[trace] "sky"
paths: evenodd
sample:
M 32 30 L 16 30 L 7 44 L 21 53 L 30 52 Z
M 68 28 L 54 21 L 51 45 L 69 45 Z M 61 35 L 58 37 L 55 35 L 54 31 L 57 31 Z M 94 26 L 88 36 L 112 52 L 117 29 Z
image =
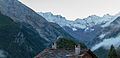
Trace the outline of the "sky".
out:
M 102 15 L 109 14 L 113 15 L 115 14 L 119 12 L 120 12 L 120 0 L 18 0 L 20 1 L 24 4 L 33 9 L 34 11 L 39 12 L 50 12 L 54 14 L 55 15 L 62 15 L 62 16 L 67 18 L 69 20 L 74 20 L 78 18 L 85 18 L 91 15 L 104 16 Z

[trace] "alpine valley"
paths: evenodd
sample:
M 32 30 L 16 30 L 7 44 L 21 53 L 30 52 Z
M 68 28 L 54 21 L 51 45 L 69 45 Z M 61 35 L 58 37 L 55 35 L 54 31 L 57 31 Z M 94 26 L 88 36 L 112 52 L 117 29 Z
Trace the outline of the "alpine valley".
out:
M 79 18 L 73 21 L 68 20 L 64 17 L 63 17 L 60 15 L 54 15 L 50 12 L 42 13 L 44 12 L 39 12 L 37 13 L 47 19 L 47 21 L 59 24 L 62 28 L 77 40 L 86 44 L 88 48 L 89 48 L 100 58 L 107 58 L 108 52 L 110 48 L 111 45 L 114 45 L 117 50 L 120 44 L 120 15 L 119 13 L 115 15 L 111 15 L 107 14 L 102 17 L 96 16 L 97 15 L 92 15 L 88 17 L 83 19 L 79 19 Z
M 120 13 L 119 13 L 115 15 L 111 15 L 107 14 L 101 17 L 99 16 L 93 15 L 86 17 L 88 18 L 81 19 L 79 18 L 73 21 L 69 20 L 64 17 L 63 17 L 60 15 L 54 15 L 50 12 L 42 13 L 44 12 L 36 12 L 20 2 L 21 1 L 15 0 L 0 0 L 0 58 L 33 58 L 46 48 L 50 48 L 51 47 L 51 43 L 57 40 L 61 37 L 71 38 L 81 43 L 81 42 L 87 45 L 87 47 L 93 51 L 99 58 L 107 58 L 108 53 L 111 45 L 113 45 L 118 53 L 118 49 L 120 49 Z M 72 45 L 71 41 L 70 42 Z M 58 51 L 57 53 L 59 54 Z M 77 43 L 76 41 L 75 43 Z

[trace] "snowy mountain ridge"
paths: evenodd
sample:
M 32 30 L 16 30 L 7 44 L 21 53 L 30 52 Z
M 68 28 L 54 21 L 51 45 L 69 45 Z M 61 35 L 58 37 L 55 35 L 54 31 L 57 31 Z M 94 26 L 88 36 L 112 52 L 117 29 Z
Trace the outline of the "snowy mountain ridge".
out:
M 104 24 L 100 27 L 105 27 L 111 23 L 113 20 L 114 22 L 114 18 L 115 20 L 117 16 L 118 17 L 120 14 L 119 13 L 115 15 L 111 15 L 107 14 L 102 17 L 101 17 L 94 15 L 88 16 L 88 17 L 83 19 L 79 19 L 79 18 L 74 21 L 67 20 L 66 18 L 61 16 L 62 15 L 54 15 L 50 12 L 42 13 L 44 12 L 39 12 L 38 14 L 44 17 L 44 19 L 45 17 L 47 21 L 56 23 L 60 25 L 62 27 L 67 26 L 73 29 L 74 31 L 78 29 L 77 28 L 85 29 L 85 30 L 89 29 L 89 28 L 94 26 L 98 24 Z M 92 28 L 92 30 L 93 30 L 93 29 Z
M 67 20 L 66 18 L 61 16 L 62 15 L 53 15 L 53 14 L 49 12 L 49 14 L 47 13 L 37 13 L 39 14 L 45 18 L 47 19 L 47 21 L 56 23 L 58 24 L 65 29 L 66 33 L 67 32 L 79 41 L 85 43 L 87 46 L 89 48 L 98 56 L 102 58 L 107 58 L 106 56 L 109 48 L 110 48 L 111 45 L 115 45 L 113 46 L 117 49 L 119 47 L 120 39 L 120 13 L 113 15 L 111 15 L 107 14 L 101 17 L 99 16 L 93 15 L 86 17 L 88 18 L 79 19 L 79 18 L 74 21 Z M 104 54 L 102 53 L 97 53 L 100 52 L 104 52 Z

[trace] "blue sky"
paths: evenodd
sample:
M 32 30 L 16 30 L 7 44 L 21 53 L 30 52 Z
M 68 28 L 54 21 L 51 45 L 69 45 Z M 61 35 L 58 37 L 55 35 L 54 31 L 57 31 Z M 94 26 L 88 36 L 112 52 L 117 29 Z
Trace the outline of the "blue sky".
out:
M 89 16 L 90 15 L 94 15 L 103 16 L 104 14 L 108 14 L 108 13 L 112 15 L 116 14 L 116 13 L 120 12 L 120 6 L 119 8 L 120 2 L 119 4 L 120 0 L 18 0 L 20 1 L 37 12 L 51 12 L 56 15 L 56 14 L 61 15 L 65 17 L 70 20 L 75 20 L 77 18 L 85 18 Z

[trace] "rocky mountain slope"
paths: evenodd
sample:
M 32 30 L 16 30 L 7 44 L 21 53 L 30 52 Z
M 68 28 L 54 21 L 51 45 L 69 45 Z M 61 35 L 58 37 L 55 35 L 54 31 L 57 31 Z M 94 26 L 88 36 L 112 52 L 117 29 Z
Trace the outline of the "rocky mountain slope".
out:
M 64 30 L 65 30 L 74 37 L 78 39 L 77 40 L 84 42 L 85 42 L 85 43 L 94 39 L 102 28 L 106 27 L 119 16 L 119 13 L 113 16 L 108 14 L 107 14 L 102 17 L 96 16 L 97 15 L 92 15 L 88 17 L 83 19 L 79 19 L 79 18 L 74 21 L 67 20 L 66 18 L 61 16 L 62 15 L 53 15 L 53 14 L 49 12 L 45 13 L 39 12 L 37 13 L 47 19 L 47 21 L 56 23 L 60 25 L 60 26 L 64 28 Z M 88 34 L 90 35 L 87 35 Z
M 101 50 L 101 51 L 105 51 L 108 52 L 109 49 L 109 50 L 111 45 L 114 45 L 116 49 L 117 50 L 119 48 L 120 45 L 120 17 L 116 18 L 113 22 L 110 23 L 110 25 L 102 29 L 97 37 L 93 39 L 94 42 L 90 42 L 95 45 L 92 47 L 92 49 L 97 55 L 100 56 L 100 58 L 102 58 L 102 57 L 104 58 L 106 58 L 107 56 L 105 56 L 105 55 L 107 55 L 107 53 L 104 54 L 103 53 L 98 53 Z M 99 37 L 100 35 L 104 34 L 104 36 L 101 37 Z M 105 57 L 103 57 L 104 55 Z M 100 55 L 103 55 L 103 56 Z M 102 50 L 101 49 L 102 48 Z
M 98 43 L 105 40 L 113 38 L 119 38 L 120 34 L 120 17 L 118 17 L 112 22 L 111 22 L 109 26 L 105 27 L 102 29 L 101 30 L 98 34 L 98 36 L 95 36 L 97 37 L 92 40 L 98 41 L 96 43 Z M 95 45 L 95 41 L 94 43 Z M 114 41 L 114 43 L 115 43 L 115 42 Z
M 0 55 L 3 54 L 5 58 L 6 57 L 9 58 L 13 58 L 24 57 L 22 58 L 26 57 L 30 58 L 34 56 L 41 50 L 45 48 L 45 45 L 42 43 L 47 43 L 47 41 L 39 36 L 38 32 L 31 26 L 25 23 L 21 23 L 24 24 L 20 26 L 22 27 L 19 27 L 19 25 L 13 21 L 12 20 L 12 19 L 8 17 L 3 15 L 0 13 L 0 50 L 2 50 L 5 52 L 0 54 Z M 24 25 L 28 25 L 27 27 L 25 26 Z
M 102 17 L 96 16 L 97 15 L 92 15 L 88 17 L 83 19 L 79 19 L 79 18 L 74 21 L 67 20 L 66 18 L 61 16 L 62 15 L 54 15 L 50 12 L 42 13 L 43 12 L 38 12 L 38 14 L 39 14 L 45 18 L 47 19 L 47 21 L 56 23 L 63 27 L 63 26 L 67 26 L 71 28 L 75 31 L 75 29 L 78 30 L 75 28 L 88 29 L 90 27 L 92 27 L 99 24 L 108 22 L 108 21 L 113 19 L 113 16 L 112 16 L 108 14 L 107 14 Z
M 119 13 L 115 15 L 108 15 L 110 14 L 105 15 L 102 17 L 101 17 L 94 15 L 88 17 L 83 19 L 77 19 L 74 21 L 67 20 L 66 18 L 59 15 L 54 15 L 51 13 L 45 13 L 39 12 L 41 13 L 37 13 L 39 14 L 47 19 L 48 21 L 56 23 L 63 27 L 64 29 L 74 37 L 78 39 L 76 40 L 79 40 L 87 44 L 88 47 L 92 49 L 91 50 L 95 52 L 95 54 L 101 58 L 107 58 L 107 54 L 111 45 L 113 44 L 117 50 L 118 46 L 119 48 L 120 42 L 120 36 L 119 38 L 120 34 L 120 15 Z
M 56 40 L 58 36 L 61 36 L 68 37 L 72 38 L 72 36 L 71 36 L 67 33 L 57 24 L 50 22 L 49 23 L 46 19 L 39 15 L 31 9 L 26 6 L 17 0 L 0 0 L 0 55 L 8 58 L 33 58 L 35 56 L 41 51 L 49 45 L 52 41 Z

